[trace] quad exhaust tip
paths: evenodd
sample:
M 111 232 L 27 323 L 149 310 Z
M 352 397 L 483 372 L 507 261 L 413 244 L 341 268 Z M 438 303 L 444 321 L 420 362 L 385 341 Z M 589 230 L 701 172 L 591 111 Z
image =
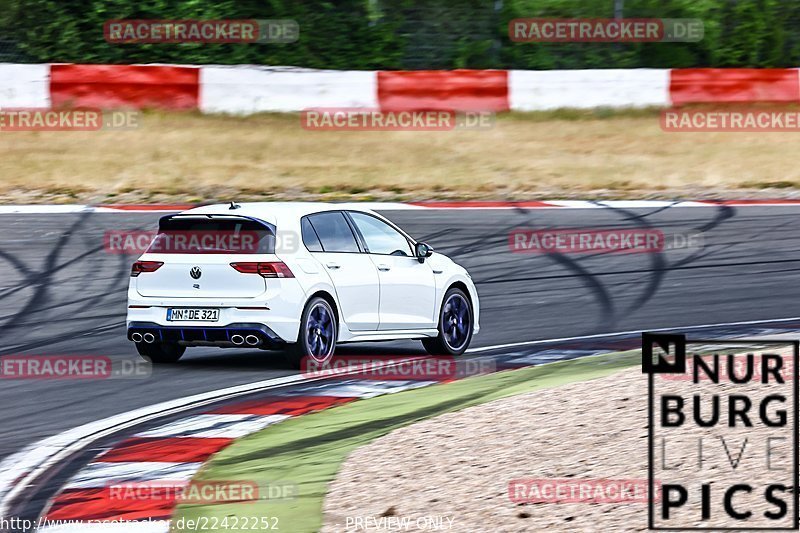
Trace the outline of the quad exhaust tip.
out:
M 253 335 L 248 335 L 245 339 L 247 344 L 251 346 L 256 346 L 260 344 L 260 340 L 257 336 Z
M 137 332 L 135 332 L 131 334 L 131 339 L 135 342 L 142 342 L 143 338 L 142 334 Z
M 236 345 L 239 346 L 245 343 L 245 339 L 243 336 L 236 334 L 238 335 L 235 335 L 231 336 L 231 342 Z
M 153 334 L 151 333 L 145 333 L 143 336 L 144 341 L 147 343 L 152 344 L 155 340 L 155 338 Z

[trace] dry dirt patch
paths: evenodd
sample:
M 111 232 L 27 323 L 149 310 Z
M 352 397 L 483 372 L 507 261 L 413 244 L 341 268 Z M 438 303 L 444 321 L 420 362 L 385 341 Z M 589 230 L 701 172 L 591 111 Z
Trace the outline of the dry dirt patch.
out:
M 443 516 L 454 517 L 453 531 L 591 531 L 595 524 L 603 531 L 617 531 L 619 526 L 632 519 L 645 529 L 646 505 L 627 506 L 571 504 L 547 505 L 517 505 L 509 502 L 508 481 L 520 478 L 647 478 L 646 381 L 638 370 L 633 370 L 588 382 L 571 384 L 500 400 L 431 419 L 396 431 L 353 452 L 332 484 L 325 505 L 325 531 L 342 531 L 346 516 L 378 516 L 393 507 L 397 515 L 410 517 Z
M 508 487 L 510 480 L 523 478 L 620 479 L 647 480 L 647 381 L 640 369 L 630 369 L 607 377 L 507 398 L 427 420 L 396 431 L 357 450 L 346 461 L 329 490 L 325 503 L 325 532 L 346 531 L 346 518 L 392 516 L 427 520 L 437 517 L 453 517 L 452 531 L 545 532 L 647 531 L 647 503 L 580 503 L 516 504 L 510 501 Z M 714 440 L 710 432 L 690 431 L 670 443 L 670 449 L 696 450 L 698 434 Z M 728 486 L 722 452 L 708 452 L 707 461 L 718 460 L 719 464 L 709 466 L 716 479 Z M 698 387 L 689 380 L 669 383 L 670 388 L 689 397 Z M 764 453 L 752 444 L 753 433 L 746 430 L 730 440 L 736 456 L 742 435 L 750 435 L 753 454 Z M 765 503 L 759 502 L 751 509 L 757 513 L 764 510 Z M 734 482 L 742 482 L 740 469 Z M 686 468 L 695 468 L 688 459 Z M 753 391 L 739 388 L 739 393 Z
M 517 114 L 499 116 L 492 128 L 438 132 L 328 132 L 303 130 L 298 114 L 268 114 L 249 117 L 203 116 L 198 114 L 144 113 L 136 129 L 89 132 L 0 132 L 0 202 L 144 202 L 296 199 L 415 200 L 431 198 L 523 199 L 550 198 L 712 197 L 787 196 L 800 187 L 800 169 L 793 158 L 795 138 L 792 133 L 666 133 L 660 129 L 658 112 L 642 111 L 603 116 L 592 112 Z

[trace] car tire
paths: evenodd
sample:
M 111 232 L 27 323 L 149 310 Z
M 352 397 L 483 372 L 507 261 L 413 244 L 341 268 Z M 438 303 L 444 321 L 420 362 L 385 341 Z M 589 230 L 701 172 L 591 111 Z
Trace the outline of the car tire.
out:
M 186 347 L 177 344 L 167 343 L 154 343 L 150 344 L 142 342 L 135 344 L 140 356 L 154 364 L 167 364 L 176 363 L 185 353 Z
M 338 332 L 338 324 L 336 314 L 328 301 L 320 297 L 314 297 L 307 303 L 301 316 L 300 326 L 297 342 L 289 345 L 286 351 L 287 360 L 293 368 L 301 368 L 306 365 L 305 359 L 316 365 L 322 365 L 328 363 L 333 357 L 335 351 Z
M 439 315 L 438 328 L 439 333 L 437 337 L 422 340 L 422 344 L 428 353 L 432 355 L 460 355 L 464 353 L 470 344 L 473 333 L 473 311 L 471 301 L 464 292 L 457 288 L 451 288 L 445 294 Z

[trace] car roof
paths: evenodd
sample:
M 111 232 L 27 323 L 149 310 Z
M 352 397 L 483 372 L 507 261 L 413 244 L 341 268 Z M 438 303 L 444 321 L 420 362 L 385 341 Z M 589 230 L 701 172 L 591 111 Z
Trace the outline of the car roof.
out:
M 230 203 L 208 205 L 195 208 L 180 213 L 181 215 L 196 214 L 210 214 L 253 217 L 277 225 L 280 220 L 296 219 L 309 214 L 325 211 L 342 210 L 353 210 L 375 214 L 371 210 L 363 208 L 356 203 L 295 202 L 244 202 L 235 204 L 240 207 L 230 210 Z

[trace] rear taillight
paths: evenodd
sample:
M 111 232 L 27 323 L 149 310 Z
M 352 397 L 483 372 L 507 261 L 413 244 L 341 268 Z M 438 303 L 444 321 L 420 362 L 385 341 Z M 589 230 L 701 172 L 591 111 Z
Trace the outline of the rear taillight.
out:
M 149 273 L 154 272 L 160 268 L 164 264 L 163 262 L 149 261 L 136 261 L 132 266 L 131 273 L 131 277 L 138 277 L 142 273 Z
M 258 274 L 265 278 L 294 278 L 294 275 L 286 264 L 282 262 L 246 262 L 244 263 L 231 263 L 232 267 L 239 272 L 247 274 Z

